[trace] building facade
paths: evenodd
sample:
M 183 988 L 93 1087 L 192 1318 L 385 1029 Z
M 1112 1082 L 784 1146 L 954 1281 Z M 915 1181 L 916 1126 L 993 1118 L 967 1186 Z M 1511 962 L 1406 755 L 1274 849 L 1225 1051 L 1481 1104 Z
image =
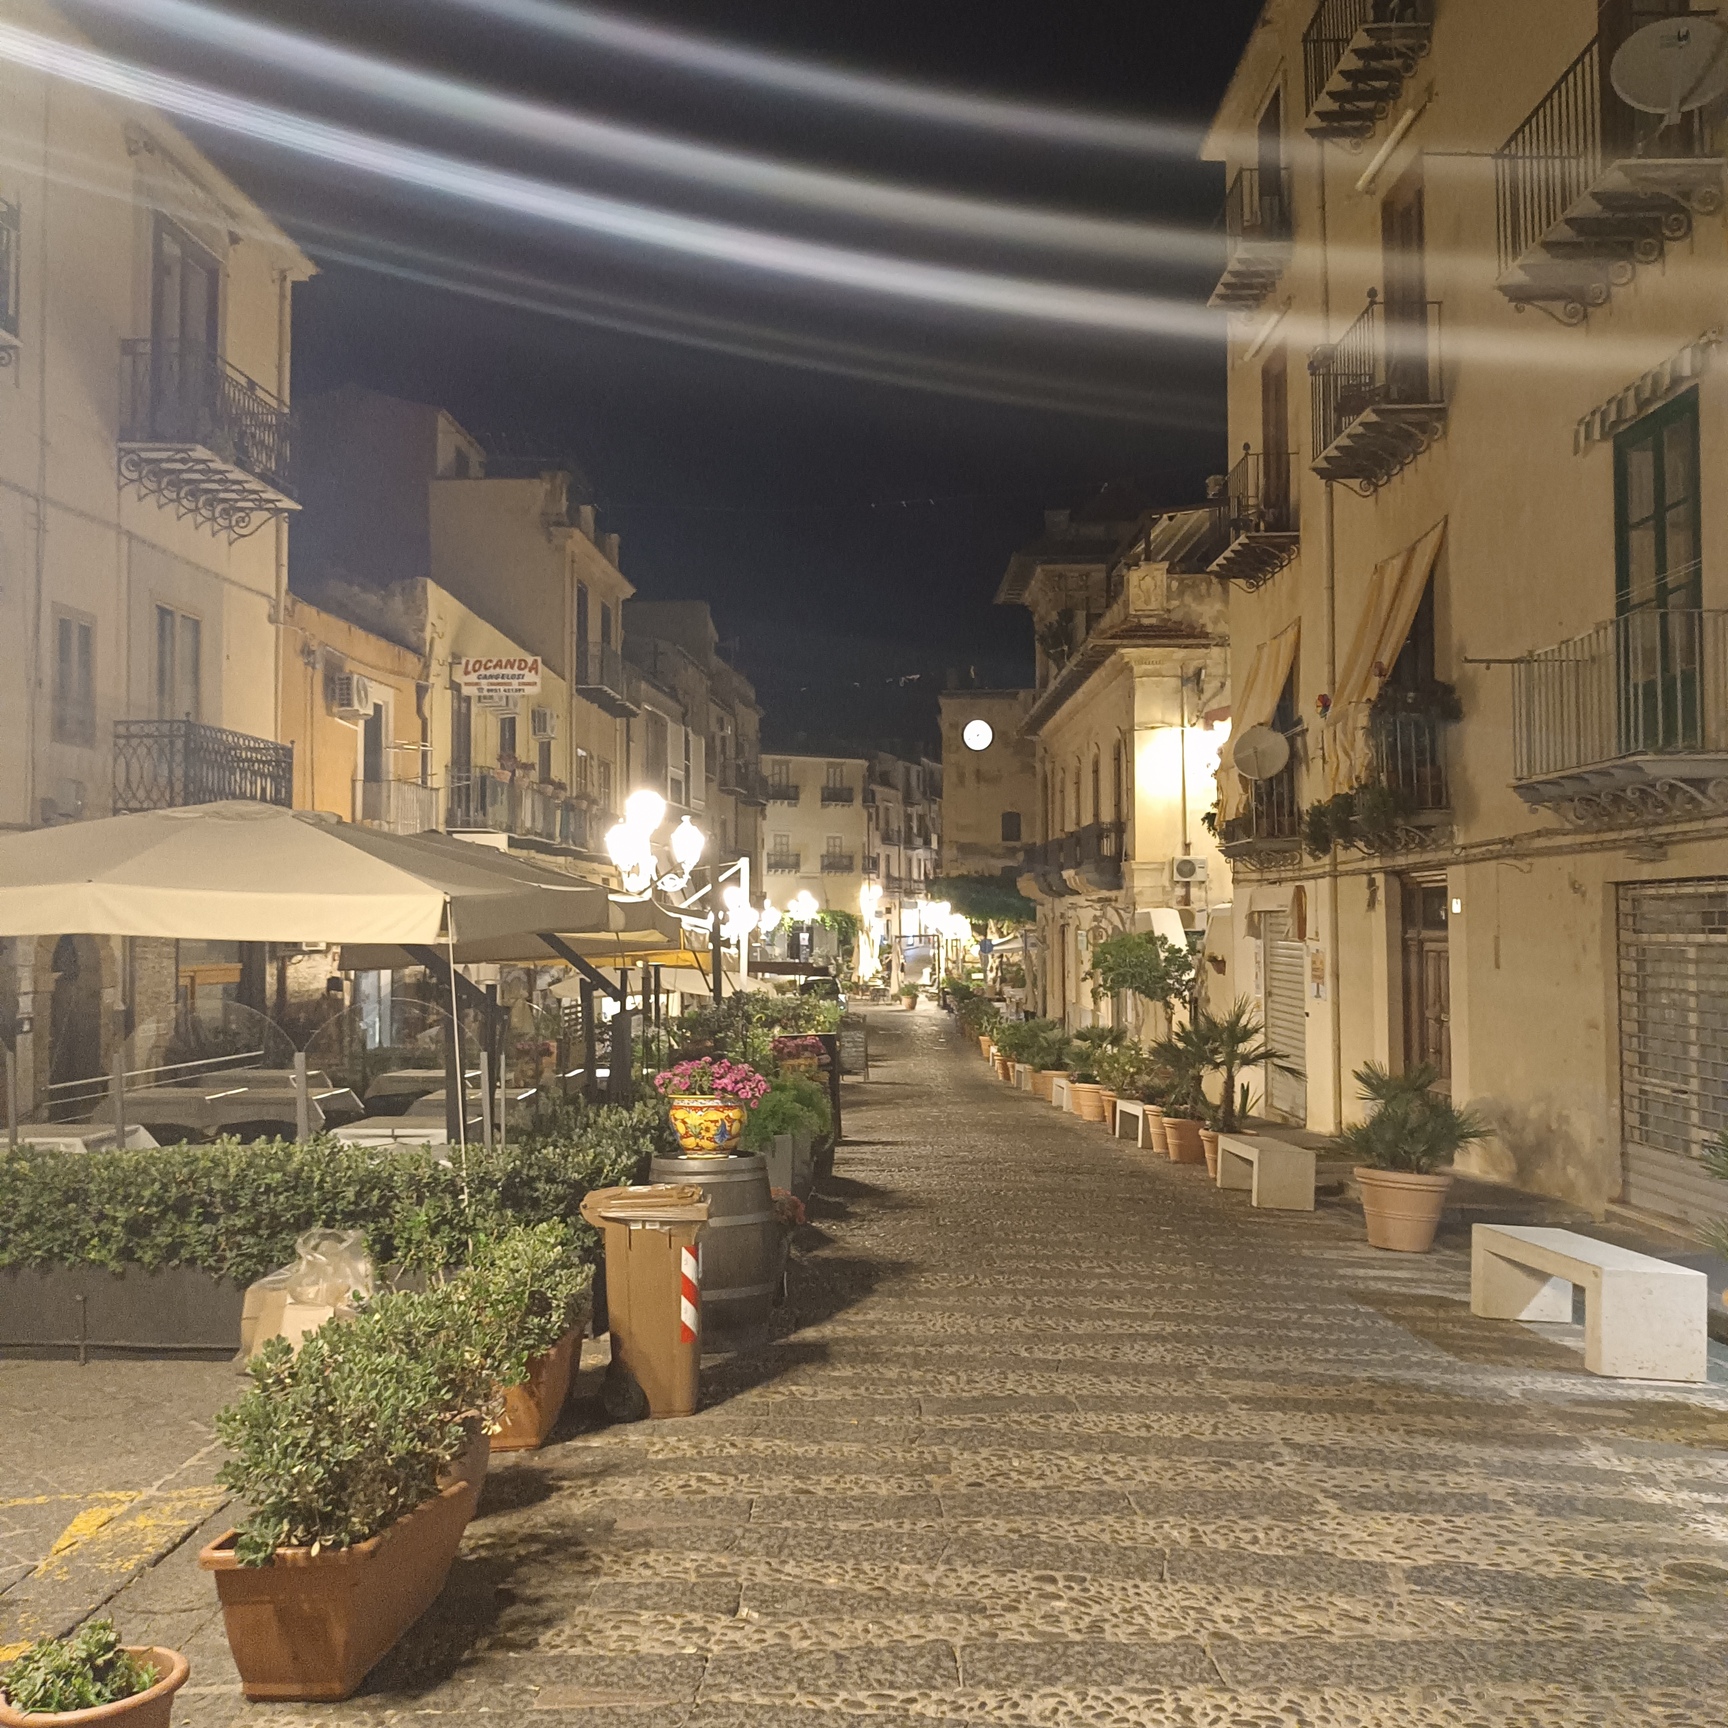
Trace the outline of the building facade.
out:
M 1212 907 L 1230 902 L 1230 874 L 1205 820 L 1228 708 L 1228 654 L 1219 584 L 1183 555 L 1212 517 L 1205 509 L 1121 520 L 1103 503 L 1077 516 L 1052 511 L 1044 534 L 1012 559 L 996 600 L 1029 608 L 1037 645 L 1037 684 L 1020 716 L 1020 733 L 1036 751 L 1035 830 L 1023 849 L 1018 886 L 1039 908 L 1029 979 L 1038 1011 L 1071 1027 L 1120 1024 L 1145 1037 L 1157 1032 L 1134 999 L 1095 998 L 1088 975 L 1092 945 L 1110 935 L 1151 930 L 1191 947 L 1204 940 Z
M 940 697 L 941 748 L 943 773 L 938 876 L 1019 876 L 1026 844 L 1033 838 L 1039 808 L 1036 743 L 1024 730 L 1036 691 L 949 690 Z
M 1720 105 L 1668 115 L 1632 108 L 1616 90 L 1616 57 L 1629 38 L 1688 10 L 1656 0 L 1430 0 L 1387 7 L 1271 0 L 1235 73 L 1207 150 L 1226 165 L 1229 260 L 1214 302 L 1229 309 L 1230 473 L 1213 571 L 1227 580 L 1235 672 L 1231 740 L 1217 819 L 1237 875 L 1230 967 L 1301 1040 L 1308 1086 L 1287 1113 L 1325 1130 L 1361 1113 L 1351 1075 L 1362 1062 L 1432 1066 L 1441 1086 L 1493 1124 L 1474 1167 L 1598 1209 L 1616 1201 L 1684 1220 L 1728 1211 L 1728 1187 L 1709 1181 L 1696 1155 L 1728 1125 L 1728 1072 L 1720 1061 L 1728 972 L 1728 494 L 1707 484 L 1728 435 L 1728 383 L 1722 365 L 1723 133 Z M 1365 91 L 1362 66 L 1378 53 L 1384 73 Z
M 769 754 L 761 757 L 766 783 L 764 891 L 782 909 L 801 892 L 808 892 L 823 909 L 859 915 L 871 834 L 870 808 L 866 801 L 872 763 L 864 758 Z
M 288 520 L 299 502 L 289 408 L 290 290 L 313 269 L 287 236 L 159 114 L 8 62 L 0 70 L 0 615 L 12 674 L 0 682 L 0 823 L 17 828 L 192 801 L 192 792 L 290 802 L 293 772 L 276 715 Z M 13 944 L 0 973 L 25 1113 L 66 1102 L 124 1048 L 129 1066 L 154 1059 L 171 1039 L 193 946 L 75 934 Z M 47 38 L 79 40 L 48 7 L 21 0 L 8 19 Z M 211 961 L 236 981 L 238 954 Z

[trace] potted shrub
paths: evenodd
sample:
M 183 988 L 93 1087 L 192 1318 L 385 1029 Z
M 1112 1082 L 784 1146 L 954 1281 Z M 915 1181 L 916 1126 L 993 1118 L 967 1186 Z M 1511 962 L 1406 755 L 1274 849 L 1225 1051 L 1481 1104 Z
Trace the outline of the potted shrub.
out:
M 910 982 L 905 982 L 899 988 L 898 993 L 906 1010 L 916 1010 L 920 992 L 918 986 Z
M 327 1323 L 293 1350 L 285 1339 L 270 1340 L 248 1366 L 249 1390 L 217 1417 L 217 1433 L 231 1454 L 218 1479 L 253 1510 L 247 1521 L 202 1549 L 199 1565 L 214 1574 L 230 1647 L 248 1699 L 334 1700 L 347 1697 L 440 1592 L 477 1501 L 479 1485 L 474 1470 L 452 1470 L 472 1446 L 476 1424 L 489 1424 L 498 1407 L 493 1375 L 499 1341 L 484 1330 L 475 1294 L 458 1280 L 422 1293 L 398 1292 L 372 1299 L 355 1318 Z
M 1464 1145 L 1485 1138 L 1490 1130 L 1478 1118 L 1431 1090 L 1438 1071 L 1426 1063 L 1397 1076 L 1372 1061 L 1355 1073 L 1361 1097 L 1375 1106 L 1368 1118 L 1345 1129 L 1340 1140 L 1360 1161 L 1354 1172 L 1361 1192 L 1369 1244 L 1380 1249 L 1425 1253 L 1432 1245 L 1453 1174 L 1442 1169 Z
M 1138 1045 L 1124 1044 L 1100 1050 L 1094 1061 L 1094 1069 L 1099 1081 L 1104 1107 L 1104 1121 L 1114 1129 L 1114 1106 L 1122 1096 L 1136 1096 L 1149 1076 L 1150 1068 L 1145 1052 Z
M 457 1282 L 476 1309 L 476 1322 L 493 1341 L 492 1370 L 503 1395 L 503 1409 L 489 1443 L 492 1451 L 532 1450 L 542 1446 L 564 1408 L 587 1323 L 592 1270 L 579 1256 L 570 1228 L 558 1222 L 513 1231 L 476 1249 L 470 1268 Z
M 769 1090 L 769 1081 L 753 1067 L 718 1055 L 680 1062 L 654 1075 L 654 1087 L 667 1099 L 672 1125 L 685 1156 L 726 1156 L 735 1148 L 744 1128 L 747 1112 L 761 1102 Z
M 189 1663 L 178 1651 L 154 1647 L 124 1648 L 110 1619 L 89 1620 L 68 1637 L 34 1642 L 0 1672 L 0 1724 L 5 1728 L 49 1728 L 53 1724 L 123 1724 L 125 1728 L 168 1728 L 175 1694 L 189 1678 Z

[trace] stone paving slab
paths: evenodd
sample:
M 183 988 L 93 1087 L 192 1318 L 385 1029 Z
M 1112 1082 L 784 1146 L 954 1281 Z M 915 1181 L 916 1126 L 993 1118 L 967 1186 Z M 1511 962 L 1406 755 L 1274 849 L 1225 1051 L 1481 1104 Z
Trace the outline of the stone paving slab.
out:
M 879 1079 L 851 1088 L 837 1178 L 815 1197 L 776 1337 L 704 1371 L 707 1409 L 687 1422 L 606 1428 L 579 1402 L 542 1454 L 497 1461 L 446 1592 L 353 1701 L 333 1706 L 246 1706 L 194 1548 L 221 1523 L 219 1512 L 121 1590 L 112 1604 L 127 1635 L 176 1642 L 195 1662 L 180 1728 L 405 1728 L 410 1722 L 504 1720 L 546 1728 L 895 1728 L 957 1722 L 1029 1728 L 1697 1728 L 1722 1721 L 1728 1657 L 1728 1390 L 1607 1383 L 1582 1372 L 1580 1328 L 1499 1326 L 1467 1314 L 1468 1258 L 1455 1241 L 1418 1260 L 1366 1249 L 1358 1211 L 1329 1200 L 1314 1215 L 1257 1215 L 1204 1180 L 998 1085 L 944 1016 L 879 1016 Z M 197 1487 L 181 1437 L 215 1406 L 182 1396 L 157 1407 L 167 1460 Z

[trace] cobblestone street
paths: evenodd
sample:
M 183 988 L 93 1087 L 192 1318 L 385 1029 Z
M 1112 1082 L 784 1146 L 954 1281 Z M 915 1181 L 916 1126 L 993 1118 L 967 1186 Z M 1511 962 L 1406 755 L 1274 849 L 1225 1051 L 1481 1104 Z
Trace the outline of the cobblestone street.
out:
M 849 1095 L 836 1179 L 817 1199 L 777 1341 L 712 1367 L 698 1418 L 604 1429 L 581 1401 L 544 1453 L 496 1463 L 444 1598 L 348 1705 L 245 1706 L 194 1549 L 233 1517 L 220 1511 L 111 1604 L 128 1640 L 180 1643 L 195 1668 L 175 1718 L 184 1728 L 496 1718 L 587 1728 L 818 1728 L 827 1723 L 1202 1724 L 1701 1728 L 1722 1721 L 1728 1661 L 1728 1405 L 1723 1388 L 1632 1387 L 1585 1376 L 1574 1334 L 1472 1320 L 1461 1236 L 1424 1259 L 1369 1251 L 1353 1207 L 1278 1216 L 998 1085 L 945 1015 L 871 1015 L 878 1069 Z

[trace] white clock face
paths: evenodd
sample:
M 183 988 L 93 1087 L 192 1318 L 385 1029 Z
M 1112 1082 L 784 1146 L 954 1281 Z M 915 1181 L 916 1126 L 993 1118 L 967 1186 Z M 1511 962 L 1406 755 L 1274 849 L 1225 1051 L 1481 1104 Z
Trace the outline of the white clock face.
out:
M 989 723 L 982 719 L 973 719 L 966 724 L 963 730 L 962 739 L 967 748 L 978 753 L 988 748 L 993 740 L 993 730 Z

